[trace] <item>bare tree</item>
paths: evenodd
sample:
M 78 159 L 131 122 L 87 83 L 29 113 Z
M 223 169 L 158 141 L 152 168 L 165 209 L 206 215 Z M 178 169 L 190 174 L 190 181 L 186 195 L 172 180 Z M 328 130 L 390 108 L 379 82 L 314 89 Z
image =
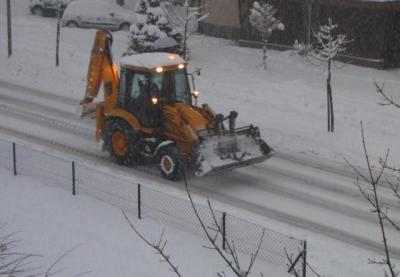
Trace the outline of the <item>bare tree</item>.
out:
M 253 6 L 250 10 L 250 15 L 249 17 L 250 23 L 260 34 L 262 39 L 263 45 L 263 57 L 262 64 L 265 71 L 267 68 L 267 62 L 266 64 L 267 56 L 267 44 L 271 36 L 273 31 L 278 30 L 283 31 L 285 27 L 283 23 L 275 17 L 277 10 L 274 6 L 265 2 L 261 4 L 257 1 L 254 1 Z
M 41 255 L 33 254 L 29 254 L 17 251 L 18 243 L 22 241 L 14 237 L 20 232 L 15 232 L 8 234 L 0 236 L 0 276 L 13 277 L 17 276 L 22 277 L 40 277 L 38 276 L 49 277 L 55 275 L 63 270 L 53 271 L 56 266 L 63 259 L 79 246 L 76 246 L 71 249 L 63 254 L 54 262 L 49 266 L 45 272 L 41 272 L 39 267 L 32 266 L 32 263 L 35 258 L 42 257 Z M 0 226 L 0 231 L 3 231 L 6 225 L 4 224 Z M 79 274 L 73 277 L 81 276 L 90 272 L 84 272 Z
M 332 71 L 331 70 L 332 63 L 335 57 L 346 50 L 346 45 L 350 42 L 345 35 L 337 32 L 338 25 L 334 24 L 333 23 L 331 18 L 328 18 L 328 22 L 327 25 L 320 25 L 319 31 L 314 34 L 314 36 L 317 40 L 313 47 L 311 54 L 313 57 L 327 64 L 328 71 L 327 80 L 327 108 L 328 132 L 334 132 L 334 119 L 333 102 L 331 80 Z
M 16 250 L 18 242 L 21 240 L 15 239 L 15 235 L 20 232 L 14 232 L 12 233 L 0 236 L 0 276 L 33 276 L 31 273 L 33 269 L 30 265 L 32 257 L 37 257 L 40 255 L 22 253 Z M 0 232 L 5 228 L 5 225 L 0 225 Z
M 249 263 L 246 267 L 242 267 L 239 258 L 234 241 L 229 241 L 223 234 L 222 222 L 218 221 L 215 211 L 208 198 L 207 201 L 209 210 L 212 217 L 213 226 L 213 230 L 209 229 L 201 217 L 191 195 L 185 174 L 183 171 L 183 177 L 187 194 L 196 217 L 203 231 L 211 245 L 209 249 L 215 250 L 224 261 L 230 270 L 238 277 L 249 277 L 261 247 L 265 234 L 265 230 L 263 229 L 258 245 L 255 252 L 251 254 Z M 124 211 L 122 211 L 123 215 L 134 232 L 149 246 L 157 251 L 156 253 L 162 257 L 162 261 L 167 262 L 172 272 L 173 272 L 178 276 L 184 276 L 178 271 L 178 267 L 173 264 L 169 256 L 165 251 L 167 241 L 164 237 L 164 230 L 162 233 L 158 242 L 156 243 L 150 241 L 137 230 Z M 220 237 L 224 240 L 226 250 L 222 249 L 223 248 L 216 243 Z M 226 277 L 224 270 L 216 273 L 218 277 Z M 261 272 L 261 276 L 263 276 Z
M 126 213 L 122 209 L 122 212 L 126 220 L 132 229 L 138 236 L 140 239 L 144 241 L 147 245 L 156 250 L 156 254 L 160 255 L 162 257 L 162 261 L 166 262 L 169 266 L 171 271 L 175 273 L 176 276 L 182 277 L 182 276 L 179 271 L 177 266 L 174 265 L 171 260 L 170 257 L 165 251 L 167 245 L 167 241 L 164 237 L 165 231 L 163 230 L 157 243 L 149 241 L 149 240 L 140 233 L 130 220 Z
M 399 277 L 399 272 L 395 271 L 395 266 L 391 258 L 387 236 L 384 223 L 388 222 L 396 228 L 398 228 L 391 218 L 388 216 L 389 208 L 384 205 L 380 200 L 378 190 L 380 186 L 384 172 L 387 167 L 387 163 L 389 155 L 389 150 L 387 151 L 384 159 L 381 159 L 380 168 L 375 172 L 373 169 L 370 158 L 368 154 L 364 130 L 362 122 L 361 123 L 361 128 L 362 142 L 365 159 L 367 164 L 368 174 L 364 174 L 348 161 L 345 162 L 358 174 L 357 185 L 361 193 L 371 206 L 371 213 L 376 214 L 379 220 L 379 224 L 384 248 L 384 252 L 385 258 L 381 260 L 370 260 L 370 263 L 382 265 L 385 265 L 388 271 L 385 271 L 385 276 L 395 277 Z M 366 189 L 359 183 L 360 178 L 369 185 Z
M 383 96 L 384 100 L 384 102 L 381 102 L 380 105 L 385 106 L 391 105 L 395 107 L 400 109 L 400 103 L 395 101 L 394 101 L 392 96 L 388 96 L 384 91 L 384 84 L 383 82 L 380 86 L 375 80 L 374 83 L 374 84 L 378 93 Z
M 301 270 L 295 267 L 295 266 L 304 253 L 300 250 L 298 251 L 302 253 L 296 258 L 295 258 L 293 254 L 289 254 L 285 248 L 284 250 L 287 261 L 288 262 L 286 266 L 288 267 L 288 273 L 290 273 L 294 275 L 296 277 L 300 277 L 302 276 L 300 271 Z M 311 271 L 314 276 L 319 277 L 323 277 L 323 275 L 320 275 L 316 269 L 310 265 L 308 261 L 306 263 L 306 267 Z
M 210 249 L 215 250 L 224 261 L 235 276 L 240 277 L 246 277 L 250 275 L 256 259 L 261 248 L 261 245 L 264 239 L 265 229 L 263 229 L 258 245 L 255 252 L 251 254 L 250 261 L 246 267 L 242 267 L 236 250 L 234 241 L 229 241 L 223 234 L 222 223 L 218 221 L 214 210 L 209 199 L 207 199 L 208 208 L 212 216 L 214 227 L 216 227 L 216 231 L 210 231 L 207 227 L 200 215 L 193 200 L 192 196 L 190 192 L 188 183 L 186 179 L 185 173 L 183 173 L 183 177 L 187 194 L 196 217 L 200 224 L 203 231 L 211 245 Z M 221 248 L 217 243 L 219 236 L 223 239 L 226 246 L 226 251 Z M 217 277 L 223 277 L 227 275 L 222 271 L 217 273 Z

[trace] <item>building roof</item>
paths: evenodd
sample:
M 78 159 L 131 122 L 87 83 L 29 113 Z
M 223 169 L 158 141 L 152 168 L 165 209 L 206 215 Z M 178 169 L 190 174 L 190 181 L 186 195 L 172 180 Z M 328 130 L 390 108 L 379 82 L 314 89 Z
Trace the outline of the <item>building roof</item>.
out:
M 121 66 L 129 67 L 129 66 L 151 70 L 153 70 L 158 67 L 173 66 L 181 64 L 186 64 L 186 61 L 182 59 L 179 55 L 175 54 L 168 53 L 162 52 L 154 52 L 150 53 L 146 53 L 136 54 L 130 56 L 126 56 L 122 58 L 120 62 Z

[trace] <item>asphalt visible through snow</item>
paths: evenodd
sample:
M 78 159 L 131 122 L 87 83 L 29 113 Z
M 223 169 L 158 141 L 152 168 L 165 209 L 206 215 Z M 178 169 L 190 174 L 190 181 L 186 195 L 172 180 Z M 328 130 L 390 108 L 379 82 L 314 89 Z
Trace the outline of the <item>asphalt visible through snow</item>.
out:
M 282 153 L 277 148 L 277 155 L 264 163 L 222 174 L 200 178 L 190 177 L 193 193 L 221 203 L 235 207 L 257 215 L 281 222 L 300 229 L 319 234 L 365 249 L 382 254 L 382 248 L 376 217 L 368 212 L 370 208 L 354 184 L 354 173 L 343 165 L 326 161 L 318 161 Z M 100 151 L 94 142 L 94 120 L 88 119 L 80 120 L 75 112 L 79 101 L 0 80 L 0 132 L 7 136 L 53 149 L 72 157 L 102 166 L 114 168 L 134 177 L 139 176 L 157 183 L 161 186 L 171 186 L 183 190 L 182 184 L 169 182 L 159 177 L 155 166 L 142 166 L 135 168 L 122 168 L 112 163 L 105 154 Z M 381 194 L 383 203 L 391 208 L 393 218 L 400 218 L 400 209 L 392 199 L 388 188 L 383 187 Z M 392 252 L 395 258 L 400 258 L 400 247 L 393 247 Z M 394 230 L 387 225 L 388 238 L 394 237 Z

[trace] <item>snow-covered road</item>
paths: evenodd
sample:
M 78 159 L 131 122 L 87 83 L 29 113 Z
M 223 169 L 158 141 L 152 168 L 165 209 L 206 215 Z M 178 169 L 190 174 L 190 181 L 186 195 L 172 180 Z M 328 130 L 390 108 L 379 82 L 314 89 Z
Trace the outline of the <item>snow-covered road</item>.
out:
M 239 113 L 238 125 L 252 124 L 259 126 L 263 137 L 278 153 L 265 163 L 217 175 L 190 179 L 195 194 L 201 199 L 209 196 L 217 207 L 274 230 L 308 241 L 310 261 L 326 276 L 381 276 L 381 267 L 367 265 L 369 257 L 379 259 L 382 255 L 379 231 L 375 217 L 369 213 L 369 207 L 354 184 L 355 174 L 344 162 L 344 157 L 362 169 L 365 165 L 360 135 L 360 121 L 364 122 L 370 159 L 375 163 L 390 148 L 390 164 L 400 167 L 400 134 L 397 127 L 400 123 L 399 109 L 377 105 L 382 99 L 375 91 L 373 80 L 385 83 L 385 91 L 399 100 L 400 70 L 378 70 L 341 64 L 333 69 L 333 93 L 336 125 L 334 133 L 326 133 L 326 100 L 325 83 L 326 73 L 322 67 L 312 65 L 309 61 L 288 51 L 268 51 L 268 71 L 259 68 L 260 50 L 237 47 L 235 42 L 195 34 L 189 41 L 191 52 L 189 70 L 202 67 L 202 75 L 196 78 L 196 88 L 201 91 L 200 103 L 209 103 L 214 110 L 226 114 L 233 109 Z M 143 166 L 132 168 L 120 167 L 110 162 L 108 156 L 100 151 L 94 141 L 94 121 L 89 119 L 79 120 L 76 114 L 77 105 L 85 90 L 87 67 L 95 30 L 63 28 L 61 32 L 60 67 L 54 66 L 56 19 L 32 16 L 28 12 L 29 0 L 13 1 L 13 57 L 7 58 L 5 3 L 0 4 L 0 67 L 0 138 L 6 138 L 64 158 L 78 160 L 112 174 L 117 174 L 179 197 L 185 197 L 182 184 L 168 182 L 160 177 L 157 168 Z M 117 63 L 126 49 L 128 38 L 126 31 L 114 32 L 113 52 Z M 396 222 L 400 221 L 400 208 L 384 184 L 379 188 L 382 199 L 390 208 Z M 387 225 L 390 243 L 395 257 L 400 258 L 400 234 Z M 3 212 L 0 216 L 7 216 L 9 212 Z M 10 190 L 1 191 L 12 194 Z
M 320 164 L 320 168 L 312 167 L 305 161 L 293 161 L 285 155 L 280 156 L 278 152 L 275 157 L 265 163 L 218 175 L 201 178 L 192 177 L 190 181 L 193 187 L 193 192 L 221 204 L 234 207 L 248 212 L 296 227 L 307 232 L 316 233 L 378 253 L 382 251 L 376 217 L 368 212 L 368 205 L 359 192 L 356 186 L 352 185 L 354 179 L 348 176 L 348 171 L 338 172 L 338 168 L 330 169 L 329 165 Z M 23 86 L 0 81 L 0 130 L 23 139 L 75 156 L 79 159 L 89 160 L 89 163 L 101 164 L 108 167 L 117 168 L 134 179 L 137 175 L 161 186 L 172 186 L 182 190 L 182 184 L 167 182 L 158 176 L 156 167 L 122 168 L 112 164 L 105 154 L 99 150 L 94 142 L 94 120 L 78 118 L 75 112 L 77 101 L 67 98 L 52 95 L 46 92 L 34 90 Z M 381 193 L 383 203 L 390 207 L 393 218 L 400 218 L 400 210 L 392 198 L 389 189 L 385 188 Z M 400 259 L 400 247 L 392 247 L 392 253 Z M 389 225 L 388 234 L 390 239 L 397 237 Z

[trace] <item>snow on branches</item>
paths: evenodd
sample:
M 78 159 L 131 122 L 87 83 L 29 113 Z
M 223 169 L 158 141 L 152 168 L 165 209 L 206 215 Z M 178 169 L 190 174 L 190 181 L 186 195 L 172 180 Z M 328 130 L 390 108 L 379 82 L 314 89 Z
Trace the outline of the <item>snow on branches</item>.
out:
M 167 4 L 168 1 L 158 0 L 138 0 L 135 9 L 136 17 L 137 21 L 136 25 L 131 25 L 129 37 L 129 44 L 127 54 L 132 54 L 136 52 L 150 52 L 159 50 L 164 51 L 179 53 L 180 49 L 180 45 L 179 44 L 182 39 L 181 34 L 174 28 L 170 24 L 166 13 L 162 6 Z M 164 49 L 154 49 L 154 42 L 164 38 L 172 38 L 167 40 L 169 43 Z M 171 39 L 175 40 L 175 45 L 170 44 Z
M 173 28 L 181 35 L 182 39 L 182 47 L 183 57 L 186 61 L 187 57 L 187 40 L 197 29 L 199 22 L 207 18 L 209 14 L 201 15 L 202 6 L 193 6 L 189 5 L 189 1 L 185 0 L 182 6 L 178 5 L 173 5 L 169 2 L 163 6 L 167 15 L 168 20 Z
M 346 45 L 350 42 L 347 38 L 345 34 L 337 33 L 337 29 L 338 25 L 333 23 L 331 18 L 328 18 L 328 25 L 320 25 L 319 31 L 314 34 L 315 39 L 317 40 L 313 50 L 312 55 L 316 58 L 322 61 L 326 61 L 331 60 L 336 57 L 337 54 L 342 53 L 346 51 Z
M 252 8 L 250 9 L 250 13 L 249 20 L 251 25 L 260 33 L 263 43 L 263 64 L 265 70 L 266 68 L 266 57 L 267 43 L 271 36 L 273 31 L 277 30 L 284 31 L 285 26 L 282 22 L 275 17 L 277 10 L 273 5 L 266 3 L 261 4 L 257 1 L 255 1 Z
M 320 25 L 319 31 L 313 35 L 315 36 L 316 42 L 313 46 L 311 54 L 314 58 L 327 63 L 328 70 L 327 83 L 327 110 L 328 132 L 334 132 L 334 120 L 333 99 L 332 95 L 331 74 L 332 70 L 331 69 L 332 61 L 338 54 L 346 51 L 346 45 L 350 42 L 345 35 L 337 32 L 338 25 L 333 23 L 332 19 L 329 16 L 327 25 Z

